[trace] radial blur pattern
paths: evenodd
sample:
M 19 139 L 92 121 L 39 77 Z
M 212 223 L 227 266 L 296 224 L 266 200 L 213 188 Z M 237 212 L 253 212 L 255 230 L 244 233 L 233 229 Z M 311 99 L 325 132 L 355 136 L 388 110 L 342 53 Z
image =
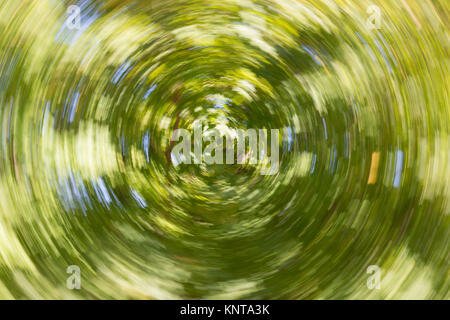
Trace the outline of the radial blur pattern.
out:
M 449 299 L 450 128 L 449 25 L 450 2 L 446 0 L 353 1 L 335 0 L 94 0 L 66 1 L 44 0 L 1 0 L 0 9 L 0 299 Z M 258 165 L 192 165 L 173 163 L 170 137 L 176 128 L 191 129 L 195 120 L 201 120 L 205 130 L 222 125 L 243 129 L 280 129 L 280 167 L 275 175 L 260 175 Z M 69 290 L 67 267 L 75 265 L 81 269 L 81 289 Z M 380 267 L 381 288 L 372 290 L 367 284 L 369 266 Z M 80 10 L 80 25 L 68 10 L 73 5 Z

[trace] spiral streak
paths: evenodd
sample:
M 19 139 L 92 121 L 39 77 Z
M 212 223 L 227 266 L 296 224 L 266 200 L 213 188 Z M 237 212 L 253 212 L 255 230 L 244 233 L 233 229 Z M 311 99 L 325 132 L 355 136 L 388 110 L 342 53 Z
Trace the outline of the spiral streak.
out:
M 0 5 L 0 299 L 449 299 L 450 126 L 449 72 L 449 2 L 444 0 L 403 1 L 285 0 L 98 0 L 61 1 L 3 0 Z M 179 128 L 192 129 L 195 120 L 201 120 L 204 130 L 226 126 L 238 129 L 281 129 L 279 171 L 272 175 L 259 175 L 262 164 L 174 164 L 172 133 Z M 79 266 L 82 288 L 73 291 L 66 287 L 69 266 Z M 374 291 L 367 284 L 369 266 L 379 266 L 382 284 Z

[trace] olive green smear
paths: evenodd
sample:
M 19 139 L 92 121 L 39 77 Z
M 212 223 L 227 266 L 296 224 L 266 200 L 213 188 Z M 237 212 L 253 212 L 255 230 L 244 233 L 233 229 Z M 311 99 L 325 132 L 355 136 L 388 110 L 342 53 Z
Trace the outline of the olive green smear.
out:
M 450 194 L 449 1 L 216 0 L 98 1 L 4 0 L 0 2 L 0 234 L 0 299 L 449 299 L 449 232 Z M 279 129 L 279 170 L 273 175 L 260 175 L 263 164 L 198 164 L 174 163 L 172 133 L 177 129 L 193 130 L 195 120 L 200 120 L 205 131 L 226 126 L 235 129 Z M 379 289 L 369 286 L 370 265 L 381 269 Z M 72 272 L 70 266 L 79 267 L 81 283 L 79 289 L 70 286 Z

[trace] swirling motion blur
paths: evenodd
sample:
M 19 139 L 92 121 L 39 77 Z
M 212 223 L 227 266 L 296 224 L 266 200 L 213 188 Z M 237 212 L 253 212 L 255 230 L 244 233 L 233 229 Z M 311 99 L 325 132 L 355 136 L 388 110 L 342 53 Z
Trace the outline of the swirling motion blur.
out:
M 0 2 L 0 270 L 0 298 L 121 298 L 154 299 L 204 298 L 245 299 L 416 298 L 449 298 L 449 82 L 449 2 L 445 0 L 402 1 L 280 0 L 135 0 L 25 1 L 5 0 Z M 201 120 L 207 129 L 222 125 L 237 128 L 282 128 L 279 171 L 274 175 L 260 175 L 253 165 L 173 165 L 169 135 L 177 128 L 191 129 L 195 120 Z M 72 264 L 81 267 L 81 290 L 68 290 L 66 268 Z M 370 291 L 366 284 L 370 264 L 381 267 L 381 289 Z M 67 8 L 72 5 L 80 6 L 80 28 L 69 28 Z M 372 4 L 379 8 L 379 16 L 369 9 Z

